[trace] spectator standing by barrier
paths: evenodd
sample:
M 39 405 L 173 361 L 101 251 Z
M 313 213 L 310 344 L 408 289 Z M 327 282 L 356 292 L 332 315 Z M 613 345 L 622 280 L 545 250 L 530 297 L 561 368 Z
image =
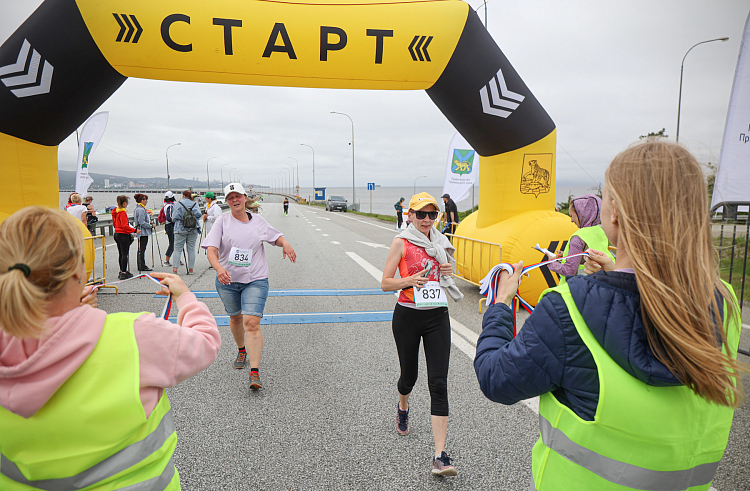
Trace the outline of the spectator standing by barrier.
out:
M 163 273 L 154 274 L 171 293 L 180 313 L 175 324 L 149 313 L 111 313 L 97 309 L 96 291 L 85 285 L 84 243 L 80 231 L 64 213 L 40 207 L 28 207 L 14 213 L 0 225 L 0 434 L 2 438 L 3 469 L 0 473 L 0 489 L 117 489 L 124 488 L 180 490 L 180 478 L 172 460 L 177 442 L 172 412 L 165 388 L 173 387 L 209 366 L 216 358 L 222 342 L 215 321 L 207 307 L 196 299 L 179 277 Z
M 442 197 L 445 206 L 446 222 L 446 226 L 442 232 L 443 234 L 447 233 L 454 234 L 457 226 L 459 222 L 459 217 L 458 213 L 457 206 L 454 201 L 450 197 L 450 195 L 446 193 Z
M 138 238 L 137 268 L 139 272 L 148 271 L 152 271 L 152 269 L 147 267 L 145 261 L 145 253 L 148 245 L 149 237 L 152 233 L 152 226 L 150 216 L 145 207 L 148 201 L 148 196 L 144 194 L 138 193 L 133 196 L 137 204 L 134 214 L 134 225 Z
M 66 207 L 66 211 L 74 217 L 83 223 L 87 225 L 87 207 L 82 204 L 82 200 L 80 195 L 76 193 L 72 193 L 69 198 L 71 201 L 71 206 Z
M 411 197 L 408 211 L 411 224 L 395 238 L 391 245 L 383 272 L 381 287 L 383 291 L 401 291 L 393 315 L 392 328 L 400 365 L 400 375 L 397 386 L 398 396 L 396 426 L 397 432 L 403 436 L 409 434 L 409 399 L 418 376 L 419 368 L 418 362 L 420 342 L 424 344 L 431 404 L 430 412 L 435 452 L 432 462 L 432 474 L 446 476 L 456 476 L 457 472 L 445 450 L 449 410 L 447 392 L 447 381 L 451 344 L 451 331 L 446 292 L 456 301 L 464 297 L 454 284 L 452 262 L 455 249 L 450 243 L 434 226 L 439 210 L 436 200 L 426 192 Z M 397 268 L 401 278 L 394 278 Z
M 95 226 L 98 221 L 98 217 L 96 216 L 96 212 L 94 207 L 92 203 L 94 198 L 91 196 L 86 196 L 83 201 L 84 206 L 86 206 L 88 211 L 86 224 L 88 229 L 92 236 L 96 236 L 96 228 Z
M 614 261 L 614 256 L 608 251 L 609 242 L 601 225 L 601 199 L 597 196 L 589 194 L 571 199 L 569 206 L 571 222 L 580 228 L 570 238 L 563 251 L 558 251 L 557 255 L 551 253 L 547 255 L 551 259 L 560 256 L 576 255 L 590 248 L 603 252 Z M 560 283 L 564 283 L 567 277 L 583 273 L 583 255 L 570 259 L 552 263 L 547 265 L 549 269 L 560 276 Z
M 165 266 L 172 266 L 170 261 L 174 248 L 174 224 L 173 217 L 175 200 L 174 195 L 171 191 L 166 191 L 164 198 L 164 204 L 161 213 L 164 213 L 165 232 L 168 238 L 169 245 L 165 253 Z M 180 264 L 178 258 L 178 264 Z
M 522 264 L 514 265 L 514 275 L 501 274 L 496 291 L 498 302 L 486 310 L 474 364 L 481 390 L 490 399 L 507 405 L 539 395 L 540 437 L 532 451 L 532 489 L 546 490 L 683 489 L 708 490 L 727 445 L 735 407 L 742 403 L 741 373 L 748 369 L 736 360 L 740 331 L 740 313 L 732 288 L 719 279 L 709 220 L 706 182 L 700 163 L 681 145 L 665 141 L 650 141 L 632 146 L 615 157 L 606 172 L 601 212 L 602 226 L 609 241 L 617 247 L 617 265 L 601 251 L 589 250 L 591 259 L 586 261 L 587 276 L 573 276 L 565 283 L 547 291 L 514 339 L 511 303 L 519 284 Z M 689 246 L 678 240 L 689 236 Z
M 401 197 L 399 201 L 394 205 L 395 211 L 396 209 L 397 221 L 397 230 L 400 230 L 402 226 L 403 220 L 403 203 L 405 199 L 404 197 Z
M 259 215 L 250 213 L 245 188 L 239 183 L 230 183 L 224 190 L 231 212 L 218 218 L 213 229 L 200 246 L 207 250 L 208 259 L 217 274 L 215 285 L 227 313 L 230 317 L 230 329 L 238 348 L 238 354 L 233 367 L 242 370 L 249 360 L 251 370 L 249 376 L 249 388 L 255 391 L 263 387 L 259 374 L 263 343 L 263 338 L 260 324 L 269 290 L 268 278 L 269 272 L 263 242 L 283 248 L 283 258 L 288 257 L 293 264 L 296 260 L 296 253 L 280 232 L 274 228 Z
M 114 239 L 118 247 L 119 256 L 118 260 L 120 268 L 119 279 L 127 279 L 133 276 L 129 271 L 129 248 L 133 241 L 133 235 L 136 230 L 130 226 L 127 214 L 127 207 L 129 200 L 127 196 L 123 195 L 117 197 L 117 201 L 118 207 L 111 211 L 112 221 L 115 233 Z
M 203 216 L 203 220 L 206 225 L 206 237 L 209 234 L 216 220 L 222 215 L 222 211 L 220 207 L 215 200 L 215 194 L 209 190 L 204 196 L 208 204 L 206 210 Z
M 183 247 L 187 247 L 188 274 L 193 274 L 196 255 L 196 245 L 197 239 L 201 232 L 199 221 L 202 217 L 200 207 L 192 199 L 192 194 L 190 190 L 186 190 L 182 192 L 183 199 L 174 206 L 173 213 L 175 241 L 174 251 L 179 260 L 182 253 Z M 178 268 L 173 264 L 173 273 L 178 274 Z

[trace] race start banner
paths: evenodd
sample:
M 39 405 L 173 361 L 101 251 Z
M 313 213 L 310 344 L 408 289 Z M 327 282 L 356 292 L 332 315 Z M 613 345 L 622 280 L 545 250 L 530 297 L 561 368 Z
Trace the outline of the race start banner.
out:
M 731 94 L 718 167 L 711 204 L 712 210 L 724 204 L 729 205 L 746 204 L 750 203 L 750 141 L 750 57 L 750 14 L 749 14 L 744 30 Z
M 108 110 L 94 115 L 85 123 L 79 139 L 79 144 L 77 164 L 75 192 L 84 197 L 90 185 L 93 181 L 89 174 L 90 157 L 96 149 L 105 131 L 108 120 Z
M 462 201 L 468 197 L 479 173 L 479 157 L 469 143 L 457 132 L 456 132 L 451 141 L 449 149 L 446 171 L 443 189 L 443 194 L 449 194 L 451 198 L 454 202 Z

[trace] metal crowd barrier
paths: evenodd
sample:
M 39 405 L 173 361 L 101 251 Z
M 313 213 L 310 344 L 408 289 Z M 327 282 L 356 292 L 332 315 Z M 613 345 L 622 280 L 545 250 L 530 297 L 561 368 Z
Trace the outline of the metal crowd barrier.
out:
M 481 279 L 487 275 L 492 267 L 501 262 L 502 254 L 502 246 L 499 244 L 468 238 L 448 233 L 446 235 L 456 249 L 454 256 L 456 263 L 456 271 L 453 275 L 479 287 Z
M 114 288 L 119 295 L 119 289 L 113 285 L 106 285 L 106 247 L 104 235 L 96 235 L 98 236 L 84 237 L 85 248 L 88 246 L 85 241 L 91 241 L 94 254 L 93 253 L 94 262 L 92 272 L 92 279 L 86 283 L 86 286 L 92 285 L 96 285 L 100 288 Z M 102 276 L 98 278 L 96 276 L 96 250 L 94 246 L 96 239 L 101 239 L 102 243 Z

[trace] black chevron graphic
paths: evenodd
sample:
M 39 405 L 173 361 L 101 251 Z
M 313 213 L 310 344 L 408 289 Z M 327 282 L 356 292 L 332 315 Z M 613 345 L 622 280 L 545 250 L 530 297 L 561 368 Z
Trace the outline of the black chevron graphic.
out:
M 143 30 L 136 18 L 134 15 L 112 13 L 121 28 L 116 38 L 116 42 L 122 42 L 129 43 L 132 37 L 132 43 L 137 43 L 143 31 Z
M 424 61 L 431 62 L 431 59 L 427 50 L 427 49 L 433 38 L 433 36 L 424 36 L 416 35 L 413 39 L 408 48 L 409 51 L 412 57 L 413 61 Z

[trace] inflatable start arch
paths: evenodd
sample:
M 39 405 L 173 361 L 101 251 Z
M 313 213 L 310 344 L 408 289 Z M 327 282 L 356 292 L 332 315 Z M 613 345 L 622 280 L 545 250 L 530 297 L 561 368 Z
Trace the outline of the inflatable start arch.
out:
M 504 261 L 539 262 L 542 254 L 530 248 L 537 243 L 561 245 L 575 229 L 566 216 L 554 213 L 556 126 L 503 54 L 467 3 L 456 0 L 429 1 L 348 0 L 294 1 L 245 0 L 158 2 L 151 0 L 46 0 L 0 48 L 0 163 L 15 198 L 0 203 L 0 221 L 22 207 L 34 204 L 58 207 L 57 146 L 80 125 L 129 77 L 196 82 L 354 89 L 423 89 L 480 156 L 479 211 L 461 223 L 458 235 L 502 244 Z M 557 282 L 547 270 L 523 281 L 521 294 L 534 304 L 541 290 Z

